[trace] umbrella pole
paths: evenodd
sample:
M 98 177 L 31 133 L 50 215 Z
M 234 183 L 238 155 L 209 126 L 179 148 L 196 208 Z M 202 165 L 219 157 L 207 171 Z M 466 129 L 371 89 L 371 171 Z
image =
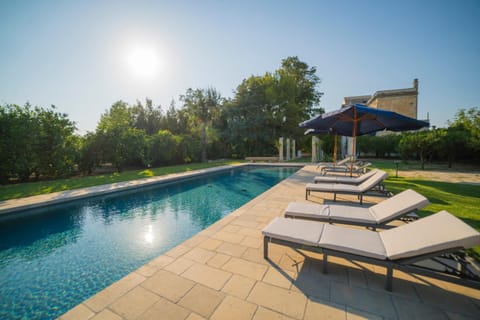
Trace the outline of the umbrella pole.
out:
M 334 139 L 334 144 L 333 159 L 334 165 L 335 165 L 337 161 L 336 162 L 337 149 L 336 151 L 337 147 L 337 134 L 335 134 Z
M 353 160 L 355 156 L 356 138 L 358 121 L 357 116 L 356 107 L 354 107 L 354 112 L 353 127 L 352 146 L 352 155 L 350 167 L 350 177 L 354 176 L 353 175 Z

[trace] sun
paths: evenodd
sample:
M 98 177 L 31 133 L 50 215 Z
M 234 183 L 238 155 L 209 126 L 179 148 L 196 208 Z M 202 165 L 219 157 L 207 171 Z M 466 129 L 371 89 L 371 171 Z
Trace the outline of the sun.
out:
M 160 59 L 157 52 L 156 52 L 155 48 L 147 46 L 136 46 L 131 48 L 128 52 L 127 57 L 127 63 L 130 70 L 132 74 L 138 77 L 145 78 L 150 78 L 155 76 L 159 72 L 160 66 Z

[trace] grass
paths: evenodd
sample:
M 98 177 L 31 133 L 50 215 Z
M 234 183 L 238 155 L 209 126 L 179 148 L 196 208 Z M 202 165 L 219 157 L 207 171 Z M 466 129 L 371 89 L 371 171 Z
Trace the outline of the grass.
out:
M 132 180 L 156 176 L 160 176 L 174 173 L 178 173 L 207 168 L 231 164 L 240 162 L 238 161 L 217 161 L 206 163 L 194 163 L 182 165 L 171 166 L 141 170 L 135 170 L 91 176 L 76 177 L 49 181 L 34 182 L 0 186 L 0 200 L 14 199 L 36 195 L 45 194 L 61 191 L 88 187 L 119 182 Z

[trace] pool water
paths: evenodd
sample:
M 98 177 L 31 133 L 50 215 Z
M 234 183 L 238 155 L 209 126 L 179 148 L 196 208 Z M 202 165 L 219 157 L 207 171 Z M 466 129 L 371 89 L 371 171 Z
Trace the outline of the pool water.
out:
M 295 172 L 299 168 L 283 167 L 245 167 L 230 170 L 216 175 L 178 183 L 153 189 L 140 189 L 134 193 L 105 197 L 97 197 L 52 208 L 41 213 L 0 223 L 0 319 L 50 319 L 55 318 L 139 267 L 199 232 Z

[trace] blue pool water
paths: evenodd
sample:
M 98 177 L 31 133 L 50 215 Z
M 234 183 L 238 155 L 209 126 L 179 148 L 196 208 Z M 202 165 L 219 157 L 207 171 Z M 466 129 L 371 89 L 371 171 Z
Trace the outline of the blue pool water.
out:
M 140 189 L 136 192 L 112 197 L 97 197 L 56 207 L 37 214 L 0 223 L 0 319 L 51 319 L 59 316 L 92 295 L 128 274 L 155 257 L 163 253 L 202 230 L 295 172 L 299 168 L 263 167 L 236 168 L 210 177 L 205 177 L 153 189 Z

